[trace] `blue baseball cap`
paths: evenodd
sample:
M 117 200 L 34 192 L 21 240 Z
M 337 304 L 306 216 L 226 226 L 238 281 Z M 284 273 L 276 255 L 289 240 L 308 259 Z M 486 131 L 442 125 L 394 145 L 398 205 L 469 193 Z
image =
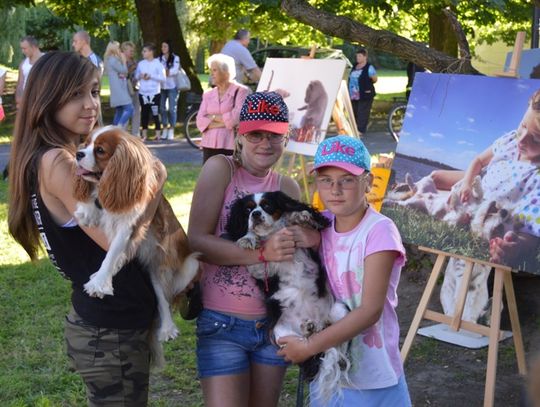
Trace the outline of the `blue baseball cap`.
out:
M 361 140 L 346 135 L 342 135 L 334 137 L 328 138 L 319 144 L 315 157 L 313 171 L 323 167 L 338 167 L 354 175 L 360 175 L 367 171 L 369 172 L 371 168 L 371 158 L 369 152 Z
M 277 134 L 286 134 L 289 128 L 288 109 L 281 95 L 275 92 L 258 92 L 248 95 L 243 104 L 240 113 L 239 120 L 238 133 L 243 134 L 256 131 L 265 131 Z

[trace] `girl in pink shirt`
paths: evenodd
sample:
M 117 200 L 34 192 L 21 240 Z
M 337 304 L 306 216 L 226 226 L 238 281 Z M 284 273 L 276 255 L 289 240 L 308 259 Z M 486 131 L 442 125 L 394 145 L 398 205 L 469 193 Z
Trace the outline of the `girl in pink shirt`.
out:
M 337 299 L 347 304 L 351 311 L 346 317 L 306 340 L 293 336 L 281 338 L 279 342 L 282 348 L 279 353 L 292 362 L 299 363 L 330 348 L 345 342 L 352 342 L 348 356 L 352 366 L 349 371 L 349 383 L 345 383 L 332 395 L 320 394 L 315 386 L 311 386 L 311 406 L 378 406 L 407 407 L 411 405 L 399 351 L 399 326 L 395 309 L 397 305 L 397 288 L 401 268 L 405 261 L 405 252 L 398 230 L 391 220 L 372 209 L 367 202 L 366 194 L 370 191 L 373 178 L 370 172 L 370 154 L 360 140 L 347 136 L 338 136 L 326 140 L 319 145 L 315 158 L 316 181 L 321 199 L 328 210 L 327 214 L 332 222 L 331 226 L 321 232 L 321 253 L 332 291 Z

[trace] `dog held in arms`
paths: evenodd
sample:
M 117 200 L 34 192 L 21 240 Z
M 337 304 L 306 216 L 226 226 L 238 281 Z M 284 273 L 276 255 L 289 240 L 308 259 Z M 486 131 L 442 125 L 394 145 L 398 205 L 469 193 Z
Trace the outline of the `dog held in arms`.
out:
M 342 318 L 349 312 L 344 304 L 335 301 L 326 283 L 326 275 L 315 252 L 304 248 L 296 248 L 293 261 L 257 263 L 246 268 L 255 279 L 264 296 L 273 339 L 277 342 L 279 338 L 289 335 L 299 336 L 306 338 Z M 261 249 L 269 235 L 284 227 L 294 225 L 306 226 L 319 230 L 328 226 L 330 221 L 310 206 L 292 199 L 280 191 L 248 195 L 238 200 L 233 204 L 226 230 L 229 238 L 243 248 Z M 347 345 L 343 344 L 338 348 L 331 348 L 300 365 L 302 372 L 307 381 L 316 380 L 320 391 L 320 397 L 324 399 L 334 392 L 341 380 L 347 380 L 349 362 L 346 356 Z
M 74 195 L 79 202 L 74 214 L 80 225 L 102 228 L 111 244 L 100 268 L 83 287 L 90 296 L 102 298 L 106 295 L 113 295 L 113 277 L 125 263 L 136 256 L 148 269 L 158 302 L 159 320 L 152 329 L 151 347 L 153 364 L 160 368 L 164 363 L 161 342 L 175 338 L 179 332 L 172 318 L 170 306 L 175 297 L 184 290 L 197 274 L 199 269 L 198 254 L 190 251 L 186 234 L 175 216 L 169 203 L 162 194 L 149 227 L 140 227 L 138 222 L 158 190 L 157 168 L 158 162 L 141 140 L 114 126 L 107 126 L 91 133 L 76 155 L 77 167 Z

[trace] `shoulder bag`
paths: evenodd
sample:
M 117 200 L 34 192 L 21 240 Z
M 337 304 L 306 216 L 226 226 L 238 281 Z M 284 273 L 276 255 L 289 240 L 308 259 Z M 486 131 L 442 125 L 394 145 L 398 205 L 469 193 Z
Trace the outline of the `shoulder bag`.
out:
M 183 68 L 180 67 L 177 75 L 176 76 L 175 80 L 178 91 L 189 91 L 191 88 L 191 83 L 188 76 L 187 75 Z

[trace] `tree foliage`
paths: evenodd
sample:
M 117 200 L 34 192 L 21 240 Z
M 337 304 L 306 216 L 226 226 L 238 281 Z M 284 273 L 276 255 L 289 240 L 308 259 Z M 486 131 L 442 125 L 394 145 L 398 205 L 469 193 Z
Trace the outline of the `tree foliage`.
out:
M 108 37 L 108 27 L 114 24 L 125 24 L 135 10 L 134 4 L 132 0 L 108 0 L 104 2 L 100 0 L 86 0 L 82 2 L 73 0 L 47 0 L 46 3 L 56 15 L 61 16 L 69 20 L 73 26 L 77 26 L 82 27 L 91 34 L 103 38 Z

